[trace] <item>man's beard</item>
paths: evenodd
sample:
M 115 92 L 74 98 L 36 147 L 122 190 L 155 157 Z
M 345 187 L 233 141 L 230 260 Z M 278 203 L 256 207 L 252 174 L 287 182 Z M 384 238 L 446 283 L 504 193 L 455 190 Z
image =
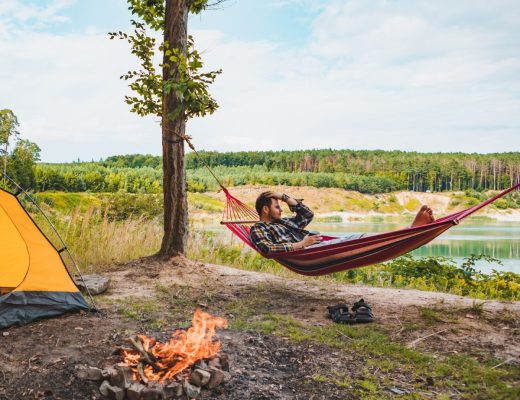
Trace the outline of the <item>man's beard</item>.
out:
M 276 222 L 281 220 L 281 218 L 276 218 L 270 213 L 269 212 L 269 216 L 271 220 L 272 221 Z

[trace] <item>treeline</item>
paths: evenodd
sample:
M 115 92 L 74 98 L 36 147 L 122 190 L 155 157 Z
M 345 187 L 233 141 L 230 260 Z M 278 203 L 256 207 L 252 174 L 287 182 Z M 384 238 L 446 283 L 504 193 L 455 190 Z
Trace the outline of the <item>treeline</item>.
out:
M 246 152 L 199 152 L 200 157 L 210 166 L 225 166 L 230 167 L 245 166 L 249 167 L 262 166 L 268 171 L 299 173 L 340 173 L 370 177 L 378 177 L 390 179 L 399 189 L 415 191 L 448 191 L 471 190 L 479 191 L 504 189 L 520 181 L 520 152 L 486 154 L 446 153 L 424 153 L 397 151 L 365 150 L 326 150 Z M 202 167 L 202 161 L 192 153 L 187 156 L 187 169 L 195 169 Z
M 392 151 L 314 150 L 304 151 L 255 152 L 220 153 L 216 152 L 199 152 L 200 156 L 214 171 L 224 185 L 235 186 L 251 184 L 326 187 L 335 187 L 367 193 L 381 193 L 399 190 L 422 191 L 465 191 L 478 192 L 504 189 L 520 181 L 520 153 L 475 154 L 453 153 L 424 153 Z M 54 190 L 75 192 L 80 191 L 102 192 L 159 193 L 162 187 L 162 160 L 160 156 L 138 155 L 112 156 L 98 162 L 77 162 L 62 164 L 38 164 L 35 169 L 35 182 L 32 189 L 39 191 Z M 186 158 L 188 190 L 194 192 L 204 192 L 218 189 L 218 184 L 203 165 L 202 161 L 191 152 Z

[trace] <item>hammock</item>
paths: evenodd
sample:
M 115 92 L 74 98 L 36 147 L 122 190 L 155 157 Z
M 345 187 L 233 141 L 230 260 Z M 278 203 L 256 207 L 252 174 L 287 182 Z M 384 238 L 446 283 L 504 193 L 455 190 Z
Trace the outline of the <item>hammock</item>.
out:
M 266 254 L 259 252 L 250 240 L 249 226 L 259 221 L 256 211 L 231 195 L 225 187 L 221 186 L 226 196 L 226 202 L 222 223 L 246 244 L 265 257 L 276 261 L 294 272 L 305 275 L 316 276 L 338 272 L 382 262 L 398 257 L 428 243 L 435 238 L 470 215 L 487 205 L 520 187 L 520 182 L 514 186 L 501 192 L 489 199 L 479 204 L 464 210 L 446 216 L 426 225 L 373 235 L 358 239 L 316 247 L 280 253 Z M 322 236 L 324 242 L 336 238 L 329 236 Z

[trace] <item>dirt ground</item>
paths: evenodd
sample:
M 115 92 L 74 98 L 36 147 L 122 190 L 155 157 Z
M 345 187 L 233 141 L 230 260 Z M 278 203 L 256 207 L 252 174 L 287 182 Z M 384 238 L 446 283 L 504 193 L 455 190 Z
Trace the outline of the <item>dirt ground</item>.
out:
M 90 313 L 73 314 L 8 329 L 0 334 L 0 399 L 101 399 L 97 383 L 77 379 L 73 373 L 75 365 L 82 364 L 107 368 L 120 360 L 113 352 L 119 346 L 124 346 L 130 334 L 141 333 L 163 337 L 188 322 L 196 306 L 228 319 L 231 328 L 217 332 L 223 351 L 231 357 L 231 379 L 213 391 L 203 391 L 198 399 L 352 399 L 363 398 L 352 384 L 341 384 L 320 377 L 347 373 L 353 383 L 367 375 L 378 377 L 383 371 L 360 353 L 339 350 L 312 340 L 296 340 L 258 330 L 237 327 L 244 314 L 254 323 L 255 315 L 286 315 L 306 326 L 332 328 L 337 327 L 326 316 L 326 306 L 344 302 L 351 304 L 363 297 L 373 308 L 377 321 L 362 329 L 381 329 L 390 334 L 393 341 L 438 357 L 454 354 L 463 354 L 477 360 L 497 359 L 497 365 L 520 365 L 520 302 L 476 301 L 462 297 L 438 293 L 336 284 L 326 280 L 286 278 L 215 265 L 206 265 L 180 258 L 166 263 L 149 259 L 135 261 L 119 267 L 110 273 L 111 287 L 107 293 L 96 298 L 101 315 Z M 416 398 L 436 398 L 435 381 L 410 382 L 407 373 L 394 370 L 385 374 L 388 398 L 415 393 Z M 455 390 L 446 394 L 448 398 L 464 398 Z M 352 339 L 338 329 L 338 333 L 347 342 Z

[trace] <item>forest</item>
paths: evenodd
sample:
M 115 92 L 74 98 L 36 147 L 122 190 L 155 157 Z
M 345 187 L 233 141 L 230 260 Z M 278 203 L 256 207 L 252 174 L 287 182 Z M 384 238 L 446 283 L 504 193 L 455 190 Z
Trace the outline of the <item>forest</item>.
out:
M 371 194 L 402 190 L 422 192 L 463 191 L 481 192 L 489 190 L 502 190 L 520 181 L 520 152 L 486 154 L 446 153 L 429 153 L 371 150 L 326 150 L 287 151 L 203 152 L 186 154 L 188 190 L 192 192 L 204 192 L 218 189 L 218 185 L 204 166 L 204 162 L 211 167 L 224 185 L 233 186 L 253 184 L 325 187 L 343 188 Z M 134 154 L 114 156 L 98 161 L 56 164 L 40 163 L 36 165 L 34 182 L 31 189 L 38 191 L 56 190 L 74 192 L 82 191 L 101 192 L 159 193 L 162 189 L 162 161 L 160 156 Z

